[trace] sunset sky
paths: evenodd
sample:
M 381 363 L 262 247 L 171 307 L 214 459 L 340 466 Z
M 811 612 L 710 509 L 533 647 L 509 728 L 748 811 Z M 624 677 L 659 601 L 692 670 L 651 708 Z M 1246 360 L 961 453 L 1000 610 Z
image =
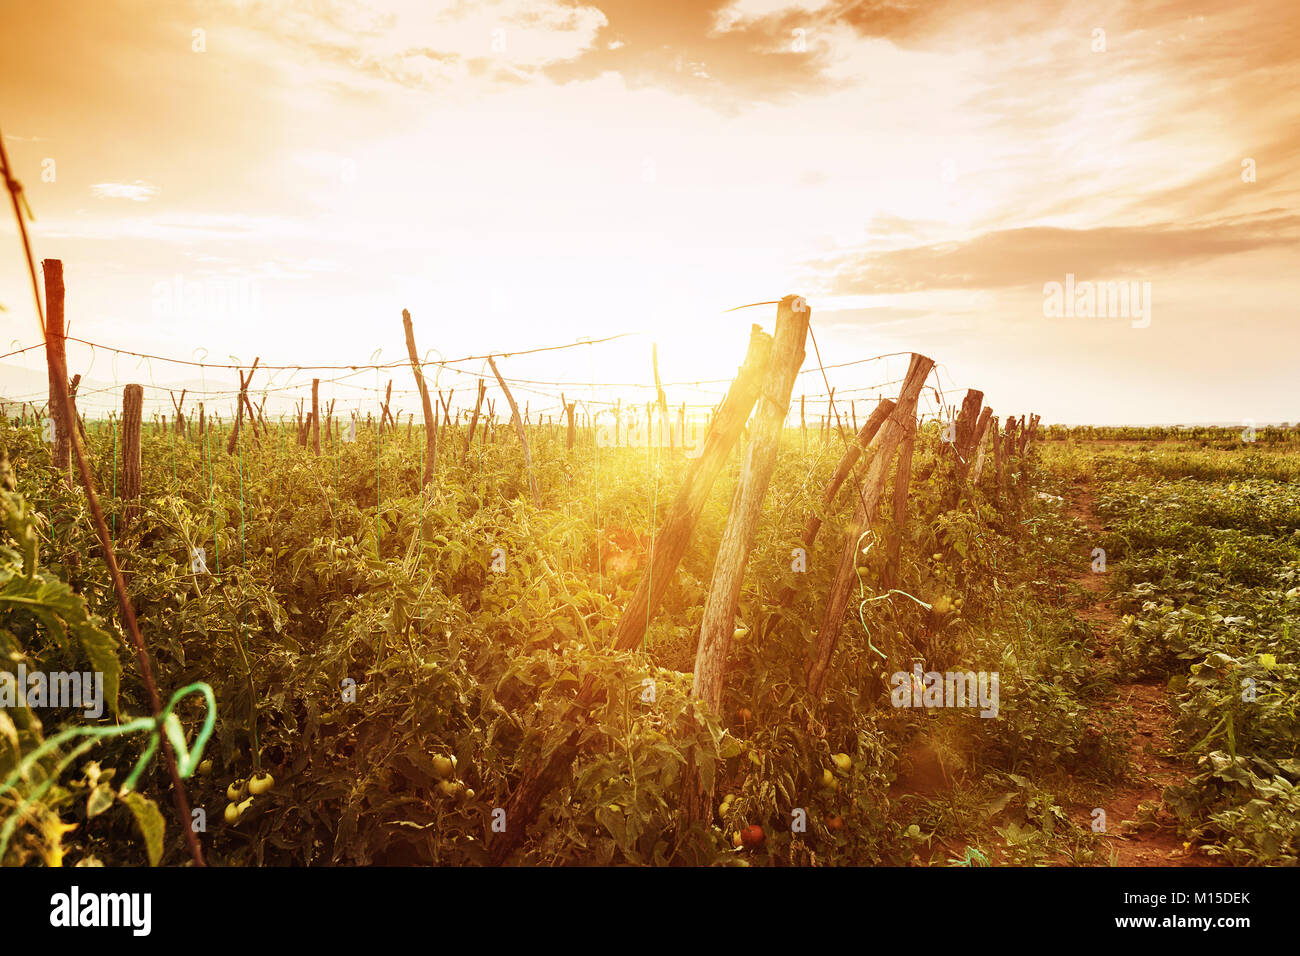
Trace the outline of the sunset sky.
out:
M 935 358 L 945 392 L 979 386 L 996 413 L 1039 412 L 1047 423 L 1300 421 L 1300 6 L 1280 2 L 983 3 L 654 0 L 443 2 L 436 0 L 43 0 L 0 0 L 0 129 L 36 218 L 29 226 L 37 258 L 63 258 L 72 335 L 123 349 L 216 362 L 353 365 L 404 359 L 401 309 L 411 310 L 420 347 L 444 358 L 527 349 L 631 332 L 617 342 L 500 361 L 535 410 L 555 410 L 559 394 L 647 399 L 653 392 L 591 387 L 591 383 L 650 382 L 654 343 L 670 402 L 713 403 L 741 360 L 751 321 L 771 328 L 774 306 L 722 311 L 795 292 L 807 297 L 822 361 L 828 365 L 913 349 Z M 141 362 L 70 344 L 70 366 L 91 384 L 81 406 L 92 413 L 118 405 L 123 383 L 230 388 L 232 373 Z M 1150 283 L 1150 320 L 1044 315 L 1044 285 L 1075 281 Z M 41 339 L 8 203 L 0 240 L 1 353 Z M 838 396 L 863 399 L 904 372 L 907 357 L 828 370 Z M 40 351 L 0 360 L 0 395 L 35 398 L 45 375 Z M 343 405 L 370 407 L 389 374 L 369 371 L 325 387 Z M 438 378 L 466 403 L 485 364 L 476 360 Z M 311 372 L 274 378 L 278 399 L 304 395 Z M 813 350 L 794 394 L 826 392 Z M 410 370 L 396 370 L 394 389 L 412 389 Z M 164 390 L 148 390 L 150 405 L 170 407 Z M 418 408 L 409 390 L 395 405 Z

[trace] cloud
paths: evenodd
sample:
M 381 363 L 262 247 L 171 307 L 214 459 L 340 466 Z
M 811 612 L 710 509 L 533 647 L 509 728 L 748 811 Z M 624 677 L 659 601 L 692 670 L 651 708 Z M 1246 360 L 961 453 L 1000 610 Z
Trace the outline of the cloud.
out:
M 904 293 L 937 290 L 1037 287 L 1070 271 L 1083 279 L 1133 279 L 1161 268 L 1170 270 L 1228 255 L 1294 245 L 1300 237 L 1300 215 L 1279 215 L 1185 227 L 1168 225 L 1073 229 L 1034 227 L 994 231 L 965 240 L 892 249 L 867 250 L 823 259 L 817 267 L 831 270 L 830 292 L 841 295 Z
M 539 73 L 545 67 L 573 59 L 591 47 L 606 18 L 596 6 L 567 4 L 550 0 L 493 0 L 468 4 L 451 0 L 323 0 L 307 5 L 277 0 L 230 0 L 245 25 L 259 29 L 315 54 L 322 63 L 349 70 L 363 76 L 417 89 L 439 89 L 472 79 L 509 84 Z
M 139 202 L 147 202 L 159 193 L 158 187 L 141 180 L 137 180 L 131 183 L 104 183 L 92 184 L 90 188 L 96 197 L 108 199 L 124 199 Z

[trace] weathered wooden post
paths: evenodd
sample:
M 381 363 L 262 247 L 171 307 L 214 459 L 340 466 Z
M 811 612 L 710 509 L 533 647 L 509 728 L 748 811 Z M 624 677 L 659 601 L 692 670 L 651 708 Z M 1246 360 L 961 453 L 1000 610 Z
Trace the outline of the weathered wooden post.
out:
M 312 378 L 312 435 L 313 447 L 315 456 L 319 457 L 321 453 L 319 410 L 319 378 Z
M 930 358 L 914 353 L 902 386 L 897 406 L 871 443 L 872 456 L 857 499 L 856 509 L 843 545 L 839 564 L 828 595 L 826 611 L 814 646 L 809 653 L 806 668 L 808 692 L 816 698 L 820 696 L 826 673 L 838 639 L 851 589 L 856 579 L 856 569 L 861 539 L 870 532 L 887 479 L 889 466 L 900 443 L 914 419 L 920 392 L 934 364 Z
M 413 332 L 413 326 L 409 311 L 404 309 L 402 314 L 405 337 L 408 354 L 421 398 L 426 437 L 425 465 L 423 483 L 426 487 L 432 481 L 436 465 L 437 439 L 436 420 L 433 416 L 432 405 L 419 360 Z
M 179 434 L 184 435 L 186 431 L 186 423 L 183 411 L 183 406 L 186 395 L 186 389 L 183 388 L 179 403 L 173 392 L 169 389 L 169 396 L 175 411 L 175 431 Z
M 870 448 L 880 428 L 893 412 L 896 406 L 894 401 L 883 398 L 855 436 L 855 440 L 846 447 L 832 475 L 823 492 L 821 500 L 823 508 L 829 507 L 838 495 L 840 489 L 866 449 Z M 814 510 L 807 518 L 801 537 L 801 545 L 806 554 L 811 551 L 823 522 L 822 517 Z M 778 604 L 787 605 L 795 593 L 795 588 L 788 586 L 783 589 L 778 598 Z
M 238 441 L 243 418 L 246 407 L 250 407 L 247 396 L 247 390 L 257 366 L 260 361 L 260 357 L 255 357 L 255 361 L 246 378 L 242 370 L 237 370 L 240 380 L 239 396 L 237 400 L 237 412 L 235 424 L 227 444 L 227 453 L 233 455 Z
M 689 542 L 710 490 L 734 446 L 762 386 L 772 347 L 772 338 L 754 325 L 744 363 L 710 425 L 697 457 L 693 459 L 652 548 L 649 570 L 643 575 L 620 620 L 613 645 L 620 650 L 632 650 L 641 644 L 646 626 L 663 597 Z M 507 819 L 511 822 L 505 832 L 495 836 L 489 850 L 491 862 L 500 864 L 523 838 L 530 823 L 535 819 L 552 769 L 573 758 L 572 739 L 535 764 L 526 768 L 506 804 Z M 590 677 L 580 687 L 574 706 L 581 708 L 589 707 L 599 691 Z
M 81 381 L 81 374 L 75 374 L 69 382 L 68 391 L 69 404 L 72 416 L 82 440 L 83 449 L 88 448 L 88 438 L 83 416 L 77 410 L 76 400 L 78 388 Z
M 700 700 L 715 714 L 721 707 L 726 659 L 734 629 L 735 613 L 762 506 L 775 467 L 785 420 L 788 415 L 793 384 L 804 361 L 810 311 L 802 296 L 785 296 L 779 304 L 770 360 L 749 444 L 727 523 L 717 551 L 710 588 L 704 605 L 694 671 L 693 698 Z M 683 808 L 687 820 L 697 822 L 710 817 L 714 790 L 702 782 L 693 763 L 688 763 L 684 777 Z
M 906 424 L 907 430 L 900 446 L 894 480 L 892 507 L 892 527 L 888 541 L 884 580 L 886 588 L 893 588 L 899 580 L 902 535 L 906 524 L 907 502 L 917 428 L 914 419 Z
M 41 262 L 44 276 L 46 311 L 45 344 L 50 395 L 48 407 L 54 426 L 52 453 L 52 464 L 67 479 L 71 461 L 69 429 L 72 423 L 64 419 L 64 398 L 68 393 L 68 381 L 62 369 L 66 369 L 66 330 L 64 304 L 65 293 L 62 260 L 46 259 Z
M 121 466 L 123 475 L 121 498 L 126 503 L 123 520 L 124 530 L 130 524 L 138 509 L 138 501 L 142 492 L 141 481 L 141 439 L 143 396 L 143 386 L 138 384 L 127 384 L 123 391 L 122 438 Z
M 1003 443 L 1000 421 L 996 415 L 991 421 L 991 441 L 993 456 L 994 484 L 1000 489 L 1001 483 Z
M 969 388 L 966 393 L 956 422 L 954 448 L 960 462 L 968 462 L 971 449 L 974 443 L 974 430 L 983 402 L 983 391 Z
M 439 399 L 442 406 L 442 422 L 439 428 L 439 438 L 441 438 L 441 433 L 444 428 L 448 430 L 449 434 L 448 441 L 451 441 L 450 435 L 451 425 L 451 421 L 449 412 L 450 404 L 454 395 L 454 389 L 449 389 L 444 400 L 442 394 L 439 390 Z M 436 410 L 435 408 L 435 418 L 437 418 Z
M 385 426 L 392 418 L 390 411 L 392 384 L 391 378 L 387 384 L 385 396 L 381 408 L 381 414 L 377 429 L 377 435 L 382 436 Z
M 474 432 L 478 422 L 480 411 L 484 398 L 486 387 L 483 380 L 479 378 L 478 385 L 477 398 L 471 418 L 465 446 L 461 458 L 462 466 L 466 461 L 469 453 L 471 449 Z
M 1008 416 L 1004 432 L 1004 441 L 1003 445 L 1004 459 L 1007 469 L 1006 478 L 1009 482 L 1012 472 L 1012 460 L 1017 450 L 1017 421 L 1015 416 Z
M 539 503 L 539 496 L 536 481 L 533 472 L 531 454 L 523 422 L 515 401 L 505 381 L 501 375 L 492 356 L 488 355 L 488 362 L 504 394 L 511 409 L 513 422 L 518 436 L 523 447 L 523 453 L 532 499 L 535 506 Z
M 974 440 L 974 458 L 970 473 L 970 483 L 972 490 L 979 485 L 985 462 L 990 428 L 996 428 L 996 420 L 992 414 L 992 409 L 986 406 L 983 410 L 976 428 L 976 436 Z

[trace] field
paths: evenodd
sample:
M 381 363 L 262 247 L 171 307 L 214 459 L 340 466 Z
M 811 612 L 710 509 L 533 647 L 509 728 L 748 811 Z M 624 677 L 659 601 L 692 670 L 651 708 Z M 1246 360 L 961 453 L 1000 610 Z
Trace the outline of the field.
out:
M 1233 430 L 1117 432 L 1044 428 L 1020 447 L 999 435 L 976 482 L 939 421 L 918 426 L 902 510 L 882 493 L 857 544 L 852 597 L 822 685 L 810 690 L 809 669 L 839 558 L 854 530 L 851 490 L 871 483 L 873 444 L 835 500 L 822 498 L 848 443 L 833 431 L 784 426 L 722 660 L 720 706 L 692 693 L 703 616 L 746 455 L 728 452 L 662 600 L 633 649 L 618 650 L 616 636 L 695 461 L 677 448 L 606 448 L 593 430 L 547 425 L 443 429 L 432 481 L 425 486 L 423 428 L 324 429 L 318 456 L 292 424 L 245 430 L 228 454 L 229 430 L 143 426 L 139 501 L 124 500 L 120 421 L 87 421 L 85 446 L 162 698 L 198 682 L 212 687 L 216 724 L 200 755 L 204 700 L 198 692 L 177 703 L 174 744 L 206 863 L 225 866 L 363 864 L 920 865 L 1295 864 L 1300 840 L 1295 620 L 1300 612 L 1300 446 L 1292 429 L 1262 431 L 1248 444 Z M 55 467 L 38 423 L 2 420 L 5 542 L 0 547 L 0 638 L 8 672 L 103 672 L 109 711 L 91 718 L 73 709 L 0 709 L 0 857 L 6 865 L 183 863 L 188 851 L 163 760 L 150 762 L 129 794 L 120 787 L 150 741 L 150 697 L 120 618 L 83 489 Z M 929 706 L 929 673 L 979 674 L 980 706 Z M 825 519 L 813 547 L 799 551 L 809 516 Z M 89 735 L 145 715 L 142 730 Z M 881 481 L 897 471 L 883 455 Z

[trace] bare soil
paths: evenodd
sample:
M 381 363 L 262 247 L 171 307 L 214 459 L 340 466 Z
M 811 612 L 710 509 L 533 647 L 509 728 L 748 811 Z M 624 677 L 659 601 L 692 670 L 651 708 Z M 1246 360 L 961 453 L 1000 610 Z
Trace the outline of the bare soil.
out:
M 1218 862 L 1183 843 L 1161 798 L 1166 787 L 1187 780 L 1187 768 L 1176 758 L 1172 735 L 1173 714 L 1167 690 L 1158 680 L 1115 684 L 1113 706 L 1131 714 L 1133 730 L 1128 742 L 1130 769 L 1124 781 L 1108 790 L 1098 789 L 1092 807 L 1078 806 L 1071 809 L 1081 825 L 1091 827 L 1094 808 L 1099 807 L 1106 813 L 1105 841 L 1115 866 L 1214 866 Z M 1076 581 L 1092 601 L 1077 612 L 1092 628 L 1097 638 L 1096 655 L 1112 665 L 1118 616 L 1106 594 L 1106 574 L 1092 572 L 1092 544 L 1088 542 Z M 1093 489 L 1081 484 L 1067 505 L 1067 513 L 1100 536 L 1102 527 L 1095 513 Z

